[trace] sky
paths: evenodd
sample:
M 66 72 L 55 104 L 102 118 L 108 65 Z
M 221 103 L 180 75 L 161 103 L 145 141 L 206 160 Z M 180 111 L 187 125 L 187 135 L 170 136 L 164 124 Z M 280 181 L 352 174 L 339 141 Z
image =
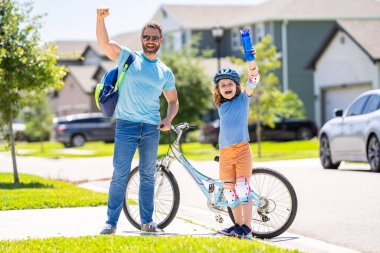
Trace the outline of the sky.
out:
M 95 34 L 96 22 L 96 10 L 98 6 L 106 6 L 110 8 L 110 15 L 106 20 L 106 24 L 108 31 L 110 37 L 127 32 L 140 30 L 143 24 L 151 19 L 161 4 L 212 4 L 216 5 L 229 4 L 252 4 L 264 1 L 262 0 L 111 0 L 18 0 L 19 3 L 32 2 L 34 9 L 32 13 L 35 15 L 46 14 L 42 19 L 41 37 L 43 41 L 72 40 L 96 40 Z

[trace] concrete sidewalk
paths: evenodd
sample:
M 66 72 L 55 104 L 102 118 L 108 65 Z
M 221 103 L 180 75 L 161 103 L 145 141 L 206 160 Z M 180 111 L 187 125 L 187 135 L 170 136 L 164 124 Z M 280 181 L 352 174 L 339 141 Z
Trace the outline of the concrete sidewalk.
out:
M 106 207 L 83 207 L 81 208 L 64 208 L 44 209 L 28 210 L 2 211 L 0 217 L 0 240 L 15 240 L 33 238 L 42 238 L 63 236 L 70 237 L 92 235 L 98 235 L 101 230 L 106 218 Z M 217 236 L 216 232 L 210 229 L 181 218 L 175 218 L 171 224 L 165 229 L 166 235 L 188 235 L 211 236 Z M 130 224 L 122 212 L 116 234 L 128 236 L 138 236 L 143 234 Z

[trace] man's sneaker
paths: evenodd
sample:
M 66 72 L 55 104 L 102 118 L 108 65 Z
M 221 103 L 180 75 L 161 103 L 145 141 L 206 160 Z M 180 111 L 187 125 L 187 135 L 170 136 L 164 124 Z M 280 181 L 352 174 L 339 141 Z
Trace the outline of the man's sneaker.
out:
M 105 224 L 105 225 L 100 233 L 100 235 L 108 235 L 115 234 L 116 230 L 117 229 L 113 226 L 109 224 Z
M 252 233 L 252 231 L 247 225 L 243 224 L 242 226 L 238 227 L 235 231 L 235 236 L 242 239 L 242 238 L 247 239 L 251 239 L 253 238 Z
M 234 225 L 228 228 L 223 229 L 218 231 L 218 233 L 229 236 L 234 236 L 235 234 L 235 230 L 239 228 L 241 226 L 237 224 L 234 224 Z
M 141 231 L 151 233 L 158 233 L 156 234 L 164 233 L 164 230 L 161 229 L 157 227 L 157 225 L 153 222 L 152 222 L 148 224 L 143 224 L 141 227 Z

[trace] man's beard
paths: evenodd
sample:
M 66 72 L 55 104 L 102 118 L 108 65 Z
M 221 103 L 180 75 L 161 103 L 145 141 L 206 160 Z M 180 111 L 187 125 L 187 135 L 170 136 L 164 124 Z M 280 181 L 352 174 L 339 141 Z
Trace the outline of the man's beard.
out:
M 160 44 L 154 46 L 156 47 L 152 48 L 148 48 L 147 45 L 146 46 L 143 42 L 142 45 L 144 54 L 149 55 L 153 55 L 157 53 L 160 48 Z

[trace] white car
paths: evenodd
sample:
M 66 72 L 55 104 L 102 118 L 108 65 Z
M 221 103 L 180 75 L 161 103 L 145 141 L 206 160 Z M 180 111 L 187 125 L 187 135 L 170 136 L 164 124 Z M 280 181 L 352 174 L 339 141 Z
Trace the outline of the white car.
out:
M 319 133 L 320 149 L 320 160 L 324 168 L 329 169 L 337 169 L 342 161 L 364 162 L 368 162 L 372 171 L 376 172 L 380 172 L 380 145 L 379 141 L 380 137 L 380 89 L 366 91 L 360 95 L 350 104 L 346 110 L 336 109 L 334 113 L 335 117 L 324 124 Z
M 26 125 L 23 123 L 16 120 L 12 123 L 12 125 L 15 141 L 24 141 L 26 140 L 24 132 L 26 128 Z M 6 135 L 5 134 L 9 132 L 8 129 L 8 125 L 4 125 L 0 131 L 0 140 L 4 140 Z

